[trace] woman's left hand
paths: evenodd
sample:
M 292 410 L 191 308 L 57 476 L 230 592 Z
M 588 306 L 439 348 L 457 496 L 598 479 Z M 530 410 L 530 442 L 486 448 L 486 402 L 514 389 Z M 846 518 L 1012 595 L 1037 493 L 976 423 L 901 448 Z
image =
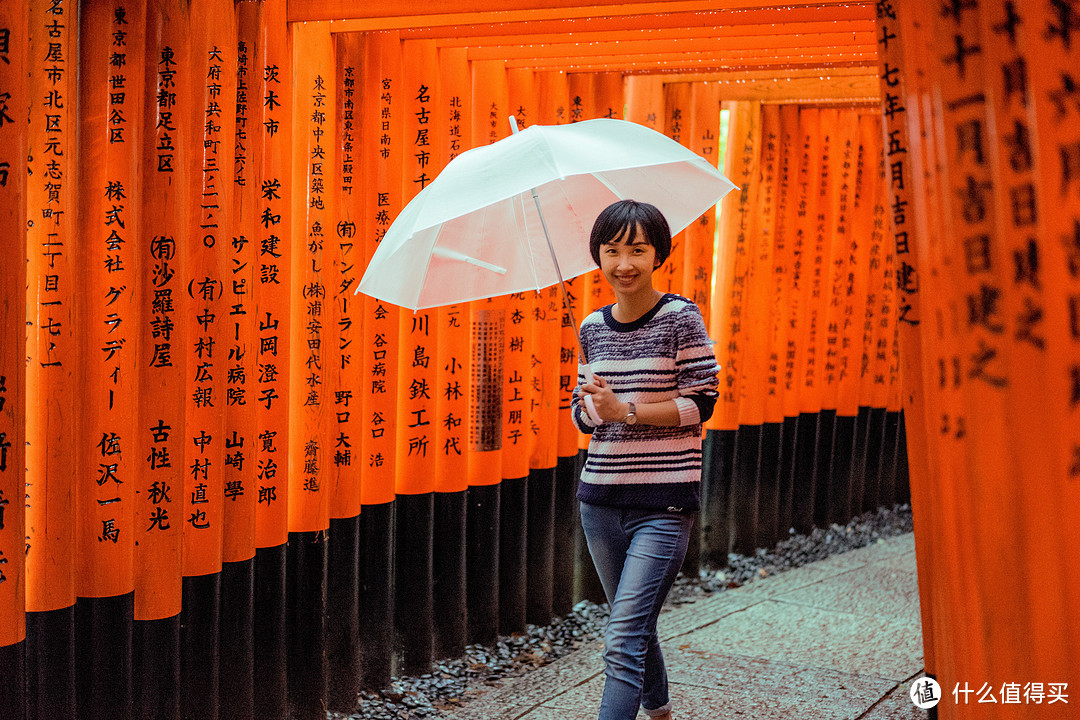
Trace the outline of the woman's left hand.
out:
M 629 405 L 619 400 L 615 395 L 604 379 L 594 375 L 593 382 L 582 386 L 582 391 L 591 396 L 596 411 L 604 421 L 621 421 L 629 411 Z

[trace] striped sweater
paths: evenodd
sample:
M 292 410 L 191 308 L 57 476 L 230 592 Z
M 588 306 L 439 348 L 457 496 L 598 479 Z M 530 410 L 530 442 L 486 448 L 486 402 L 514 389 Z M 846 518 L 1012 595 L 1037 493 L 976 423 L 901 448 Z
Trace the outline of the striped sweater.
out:
M 583 502 L 603 506 L 651 510 L 693 511 L 700 508 L 701 448 L 702 422 L 710 416 L 717 397 L 717 366 L 711 341 L 698 308 L 689 300 L 676 294 L 665 294 L 650 311 L 633 323 L 620 323 L 612 317 L 612 305 L 591 313 L 581 324 L 581 346 L 592 373 L 606 380 L 619 400 L 645 404 L 675 399 L 680 417 L 680 427 L 664 427 L 610 422 L 596 426 L 585 411 L 581 386 L 587 383 L 582 365 L 578 368 L 578 385 L 573 394 L 571 411 L 574 422 L 581 431 L 592 435 L 577 497 Z

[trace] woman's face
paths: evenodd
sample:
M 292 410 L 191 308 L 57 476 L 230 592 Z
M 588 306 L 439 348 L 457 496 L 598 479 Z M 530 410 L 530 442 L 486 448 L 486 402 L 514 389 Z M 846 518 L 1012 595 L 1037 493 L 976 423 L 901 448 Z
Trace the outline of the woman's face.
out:
M 655 248 L 648 242 L 639 224 L 631 244 L 626 244 L 626 237 L 629 233 L 625 229 L 620 235 L 608 242 L 600 245 L 601 270 L 615 292 L 622 295 L 633 295 L 639 292 L 652 291 L 652 274 L 657 265 Z

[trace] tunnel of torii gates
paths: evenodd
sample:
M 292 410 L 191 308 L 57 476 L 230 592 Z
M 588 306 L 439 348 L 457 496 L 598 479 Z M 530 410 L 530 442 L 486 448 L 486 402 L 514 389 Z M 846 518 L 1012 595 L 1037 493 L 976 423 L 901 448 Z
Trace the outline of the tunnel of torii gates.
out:
M 722 368 L 719 404 L 705 431 L 703 505 L 686 570 L 724 567 L 729 550 L 744 553 L 878 507 L 911 501 L 914 515 L 926 669 L 942 683 L 942 717 L 1014 717 L 1021 691 L 1023 717 L 1066 717 L 1038 693 L 1080 689 L 1080 421 L 1080 4 L 1072 0 L 1004 1 L 786 2 L 783 9 L 740 0 L 571 4 L 568 0 L 360 3 L 337 0 L 2 0 L 0 15 L 0 713 L 2 718 L 307 718 L 353 706 L 358 690 L 429 669 L 433 661 L 568 612 L 575 600 L 600 596 L 575 528 L 574 475 L 586 444 L 567 419 L 576 372 L 574 339 L 560 295 L 553 289 L 413 313 L 352 292 L 372 252 L 400 208 L 456 154 L 507 136 L 511 113 L 525 126 L 611 116 L 649 125 L 718 164 L 740 188 L 678 237 L 657 284 L 695 300 L 706 318 Z M 577 317 L 613 299 L 596 272 L 570 283 Z M 991 693 L 996 705 L 947 697 L 957 687 Z

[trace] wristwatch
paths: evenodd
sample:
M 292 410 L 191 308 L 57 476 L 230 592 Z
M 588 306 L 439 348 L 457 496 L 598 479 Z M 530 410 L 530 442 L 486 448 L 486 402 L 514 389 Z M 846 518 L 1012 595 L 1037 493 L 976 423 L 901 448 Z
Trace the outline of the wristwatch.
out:
M 628 401 L 629 410 L 625 417 L 621 420 L 626 424 L 631 425 L 636 424 L 637 420 L 636 410 L 636 406 L 634 402 Z

